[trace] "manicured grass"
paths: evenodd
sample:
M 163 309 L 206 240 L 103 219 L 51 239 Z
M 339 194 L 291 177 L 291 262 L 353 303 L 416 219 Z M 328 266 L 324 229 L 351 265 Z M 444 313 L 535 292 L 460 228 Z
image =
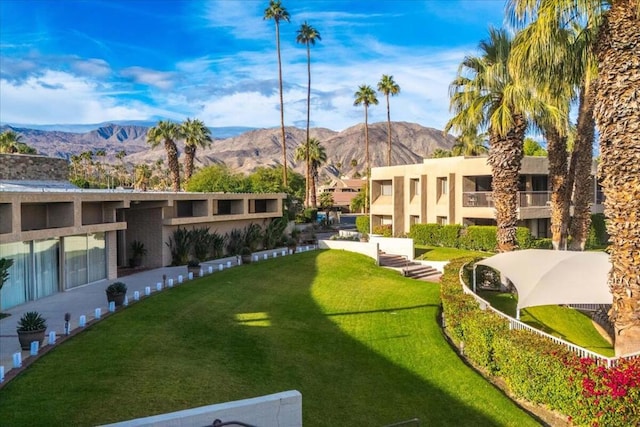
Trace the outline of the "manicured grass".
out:
M 493 255 L 493 254 L 484 252 L 453 248 L 441 247 L 437 247 L 414 244 L 415 257 L 422 260 L 441 261 L 446 261 L 457 258 L 470 256 L 473 257 L 484 257 Z
M 439 299 L 438 285 L 407 279 L 391 271 L 375 267 L 371 259 L 344 251 L 315 251 L 232 269 L 168 290 L 113 315 L 53 350 L 0 391 L 0 425 L 94 425 L 293 389 L 302 392 L 304 426 L 381 426 L 416 417 L 425 425 L 461 426 L 535 425 L 539 424 L 460 360 L 446 342 L 437 323 Z
M 521 321 L 543 331 L 605 356 L 615 356 L 614 348 L 600 334 L 593 325 L 590 317 L 582 312 L 567 307 L 557 306 L 540 306 L 527 308 L 521 311 Z M 503 293 L 488 291 L 479 291 L 478 294 L 484 299 L 488 301 L 497 309 L 515 318 L 517 301 L 516 297 L 510 293 Z

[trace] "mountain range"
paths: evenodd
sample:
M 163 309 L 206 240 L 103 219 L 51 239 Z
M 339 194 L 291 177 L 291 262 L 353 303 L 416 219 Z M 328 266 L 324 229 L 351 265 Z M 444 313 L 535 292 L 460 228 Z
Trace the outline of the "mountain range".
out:
M 124 162 L 132 164 L 153 162 L 166 156 L 162 145 L 152 149 L 146 142 L 146 134 L 149 127 L 138 124 L 120 124 L 108 123 L 86 132 L 73 132 L 50 129 L 46 130 L 4 125 L 0 127 L 0 131 L 13 130 L 21 136 L 21 141 L 34 148 L 41 154 L 53 157 L 69 158 L 85 151 L 105 150 L 105 162 L 115 162 L 115 154 L 122 150 L 127 152 Z M 235 170 L 247 173 L 260 166 L 274 166 L 282 164 L 280 127 L 265 129 L 235 128 L 211 128 L 214 139 L 209 148 L 198 149 L 196 162 L 197 166 L 223 163 Z M 326 151 L 327 161 L 322 172 L 336 176 L 364 171 L 365 151 L 364 124 L 359 124 L 339 132 L 324 128 L 310 128 L 310 136 L 319 140 Z M 415 123 L 392 122 L 392 165 L 419 163 L 436 149 L 450 149 L 455 142 L 455 138 L 436 129 L 425 127 Z M 386 165 L 387 147 L 387 122 L 369 124 L 369 152 L 372 167 Z M 304 161 L 294 161 L 295 148 L 305 140 L 307 131 L 294 127 L 285 127 L 288 164 L 300 173 L 304 172 Z M 355 167 L 351 166 L 353 159 L 357 163 Z M 181 152 L 181 144 L 177 143 Z

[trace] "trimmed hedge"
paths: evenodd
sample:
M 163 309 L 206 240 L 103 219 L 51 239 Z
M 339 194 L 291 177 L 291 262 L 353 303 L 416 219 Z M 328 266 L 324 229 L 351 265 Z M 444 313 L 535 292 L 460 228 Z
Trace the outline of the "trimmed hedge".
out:
M 412 224 L 410 230 L 409 237 L 413 239 L 415 244 L 434 246 L 439 246 L 440 232 L 441 225 L 437 224 Z
M 481 310 L 473 297 L 463 293 L 459 280 L 459 272 L 463 265 L 474 261 L 471 257 L 452 260 L 446 267 L 441 280 L 441 294 L 444 330 L 457 346 L 464 342 L 464 356 L 488 375 L 500 377 L 515 396 L 566 414 L 569 421 L 575 425 L 609 426 L 640 425 L 640 359 L 621 361 L 616 367 L 608 368 L 596 365 L 595 361 L 589 358 L 581 358 L 564 347 L 529 331 L 510 330 L 507 321 L 492 312 Z M 471 269 L 467 268 L 462 277 L 468 281 L 468 273 Z
M 363 215 L 365 216 L 358 216 L 356 219 L 356 229 L 362 234 L 366 234 L 368 235 L 370 231 L 370 219 L 368 215 Z
M 392 229 L 392 225 L 388 224 L 384 225 L 379 225 L 374 227 L 373 230 L 373 234 L 378 234 L 382 236 L 383 237 L 392 237 L 393 234 Z
M 497 226 L 469 226 L 465 227 L 455 224 L 450 225 L 428 224 L 412 224 L 409 237 L 413 238 L 416 244 L 432 246 L 439 246 L 472 250 L 487 251 L 491 252 L 496 250 L 497 244 Z M 535 241 L 532 237 L 529 229 L 525 227 L 517 227 L 516 235 L 518 246 L 522 249 L 527 249 L 532 247 Z

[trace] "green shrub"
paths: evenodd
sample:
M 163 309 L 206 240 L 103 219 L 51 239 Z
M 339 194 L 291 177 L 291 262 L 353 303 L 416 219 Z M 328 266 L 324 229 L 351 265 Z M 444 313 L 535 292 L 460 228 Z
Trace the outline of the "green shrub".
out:
M 487 251 L 491 252 L 496 250 L 497 244 L 497 226 L 467 226 L 461 234 L 460 241 L 460 247 L 464 249 L 472 250 Z
M 467 357 L 477 365 L 491 372 L 497 372 L 497 367 L 494 358 L 494 339 L 497 335 L 504 334 L 509 328 L 506 320 L 487 310 L 483 311 L 473 312 L 472 315 L 466 316 L 461 319 L 460 327 L 463 334 L 463 341 L 465 342 L 464 353 Z
M 516 234 L 516 239 L 519 249 L 527 249 L 531 248 L 531 245 L 534 239 L 528 227 L 517 227 Z
M 378 225 L 374 227 L 373 228 L 373 234 L 377 234 L 382 236 L 385 237 L 392 237 L 393 234 L 392 229 L 392 225 L 388 224 L 384 224 L 386 225 Z
M 534 239 L 531 243 L 530 248 L 535 249 L 553 249 L 552 239 L 550 238 L 543 238 L 539 239 Z
M 172 265 L 176 266 L 187 264 L 192 246 L 192 233 L 185 228 L 178 227 L 169 238 L 169 241 L 165 243 L 170 249 L 172 257 Z
M 356 219 L 356 227 L 358 231 L 362 234 L 369 234 L 370 230 L 370 219 L 368 215 L 363 215 L 365 216 L 358 216 Z
M 437 246 L 439 245 L 440 234 L 440 230 L 442 226 L 438 224 L 413 224 L 411 226 L 409 235 L 414 241 L 414 243 L 422 245 Z
M 608 245 L 609 236 L 606 230 L 606 226 L 604 214 L 600 213 L 596 214 L 591 214 L 591 221 L 588 238 L 587 237 L 586 247 L 590 249 L 595 248 L 603 247 Z
M 317 220 L 317 214 L 318 210 L 315 208 L 305 208 L 303 212 L 303 216 L 305 220 L 305 222 L 310 223 L 315 223 Z
M 448 225 L 445 225 L 440 228 L 439 237 L 439 241 L 438 246 L 449 247 L 454 248 L 459 247 L 459 236 L 463 226 L 456 224 L 452 224 Z

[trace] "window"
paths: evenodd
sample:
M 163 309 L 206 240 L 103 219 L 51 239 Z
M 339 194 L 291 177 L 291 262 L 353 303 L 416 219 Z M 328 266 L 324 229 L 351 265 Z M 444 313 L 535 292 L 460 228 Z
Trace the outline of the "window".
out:
M 411 197 L 418 196 L 420 195 L 420 180 L 416 178 L 412 178 L 411 180 L 410 178 L 410 191 Z
M 442 225 L 447 225 L 448 223 L 448 218 L 444 216 L 438 216 L 436 219 L 437 224 Z
M 392 181 L 388 180 L 389 181 L 382 181 L 380 185 L 381 185 L 381 195 L 384 196 L 391 196 L 392 194 Z
M 437 198 L 440 199 L 440 197 L 447 194 L 448 192 L 448 181 L 446 177 L 440 177 L 442 178 L 437 178 Z

